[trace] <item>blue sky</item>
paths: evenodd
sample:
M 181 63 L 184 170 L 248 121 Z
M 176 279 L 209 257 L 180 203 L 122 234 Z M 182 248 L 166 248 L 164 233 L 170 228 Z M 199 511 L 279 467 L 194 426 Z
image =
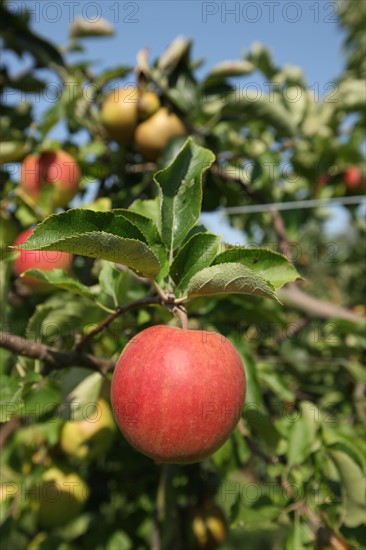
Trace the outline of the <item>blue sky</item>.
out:
M 302 0 L 295 2 L 280 0 L 250 0 L 239 2 L 212 2 L 192 0 L 166 0 L 124 1 L 120 0 L 78 1 L 25 1 L 12 0 L 11 5 L 17 10 L 27 8 L 33 12 L 32 25 L 35 30 L 58 44 L 66 44 L 69 24 L 77 16 L 82 15 L 87 19 L 104 17 L 115 27 L 116 35 L 111 38 L 83 40 L 89 57 L 97 61 L 96 70 L 120 64 L 135 62 L 137 52 L 143 47 L 149 47 L 152 59 L 159 55 L 178 34 L 194 39 L 194 54 L 196 58 L 205 58 L 208 62 L 200 72 L 204 73 L 209 67 L 222 60 L 239 58 L 241 53 L 257 40 L 269 47 L 279 65 L 289 64 L 303 67 L 309 86 L 319 85 L 321 90 L 339 74 L 342 64 L 341 49 L 342 35 L 337 27 L 335 6 L 327 0 Z

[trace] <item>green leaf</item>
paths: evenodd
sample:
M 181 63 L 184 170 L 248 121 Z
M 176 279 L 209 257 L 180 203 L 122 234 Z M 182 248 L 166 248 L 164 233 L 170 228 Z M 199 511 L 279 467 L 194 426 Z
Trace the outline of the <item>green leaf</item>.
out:
M 143 200 L 141 199 L 136 199 L 129 207 L 129 211 L 135 212 L 149 218 L 153 221 L 161 235 L 161 218 L 160 201 L 158 196 L 153 199 L 147 199 Z
M 129 550 L 133 548 L 133 545 L 131 540 L 127 534 L 120 530 L 116 530 L 111 536 L 108 540 L 106 548 L 106 550 L 114 550 L 118 548 L 125 550 Z
M 254 272 L 239 263 L 226 263 L 208 267 L 195 274 L 190 281 L 188 287 L 188 297 L 191 298 L 208 295 L 237 293 L 242 294 L 253 294 L 268 297 L 278 301 L 273 287 Z
M 303 402 L 300 404 L 301 414 L 300 418 L 296 415 L 294 418 L 294 422 L 290 430 L 288 444 L 288 450 L 287 452 L 289 465 L 301 464 L 305 461 L 311 452 L 315 441 L 316 433 L 319 427 L 319 424 L 316 420 L 316 413 L 313 404 L 309 402 Z
M 252 405 L 250 404 L 260 405 L 262 402 L 262 396 L 257 374 L 256 364 L 249 350 L 240 342 L 229 337 L 230 340 L 238 347 L 244 362 L 246 377 L 247 386 L 246 395 L 246 405 Z
M 123 216 L 109 212 L 97 212 L 80 209 L 74 209 L 66 212 L 48 217 L 40 224 L 36 228 L 28 240 L 20 248 L 27 250 L 48 250 L 72 253 L 119 263 L 148 276 L 155 276 L 160 270 L 159 260 L 146 243 L 146 239 L 138 228 Z
M 57 348 L 66 349 L 71 348 L 75 343 L 75 338 L 77 334 L 83 334 L 101 320 L 106 314 L 91 301 L 82 297 L 76 296 L 69 296 L 66 301 L 64 294 L 54 294 L 45 302 L 38 304 L 35 311 L 29 320 L 26 329 L 26 338 L 30 340 L 35 340 Z
M 24 142 L 18 141 L 0 141 L 0 164 L 5 164 L 20 161 L 25 153 L 27 152 L 27 148 Z
M 290 390 L 285 382 L 282 377 L 271 368 L 267 373 L 265 370 L 259 369 L 259 377 L 262 383 L 263 383 L 271 390 L 272 390 L 277 397 L 282 400 L 292 402 L 295 398 L 293 391 Z M 260 366 L 257 364 L 258 368 Z
M 197 233 L 190 238 L 180 250 L 171 265 L 170 274 L 175 283 L 183 290 L 187 287 L 189 281 L 193 276 L 204 268 L 209 266 L 216 255 L 219 249 L 221 237 L 208 233 Z
M 280 438 L 280 434 L 271 420 L 269 416 L 258 407 L 249 407 L 251 406 L 245 408 L 245 412 L 244 417 L 246 421 L 249 425 L 254 433 L 258 435 L 260 440 L 264 442 L 267 446 L 274 450 L 276 448 Z
M 59 50 L 48 42 L 30 30 L 26 20 L 21 13 L 13 13 L 5 9 L 1 9 L 0 28 L 4 41 L 7 46 L 15 51 L 20 55 L 25 53 L 33 55 L 36 61 L 38 67 L 54 65 L 56 63 L 64 67 L 64 62 Z
M 92 374 L 85 369 L 75 367 L 63 372 L 61 384 L 63 400 L 64 405 L 60 411 L 60 416 L 66 420 L 76 421 L 85 419 L 88 407 L 94 405 L 99 399 L 103 383 L 103 378 L 101 374 L 97 372 Z
M 9 376 L 1 374 L 0 379 L 0 422 L 6 422 L 15 414 L 20 413 L 20 407 L 23 403 L 21 397 L 21 389 L 18 384 L 17 381 Z
M 236 247 L 225 251 L 217 256 L 214 261 L 213 265 L 229 262 L 234 262 L 239 263 L 249 268 L 274 286 L 276 290 L 280 288 L 285 284 L 301 278 L 296 269 L 286 257 L 276 252 L 266 249 L 260 248 L 256 249 L 241 247 Z
M 349 455 L 342 451 L 334 450 L 329 453 L 337 468 L 341 479 L 343 523 L 349 527 L 355 527 L 361 524 L 364 520 L 366 501 L 366 479 L 362 471 L 359 467 Z
M 52 271 L 45 271 L 38 269 L 29 269 L 21 275 L 24 276 L 28 276 L 47 283 L 57 288 L 71 292 L 71 293 L 89 298 L 94 300 L 94 296 L 89 288 L 81 283 L 76 279 L 69 277 L 66 272 L 60 269 L 56 269 Z
M 188 139 L 184 146 L 175 159 L 168 167 L 156 173 L 154 179 L 159 187 L 161 202 L 161 224 L 163 241 L 170 254 L 182 243 L 185 237 L 199 219 L 202 199 L 202 175 L 214 161 L 214 156 L 212 152 L 195 144 L 192 140 Z
M 279 136 L 291 137 L 296 135 L 296 127 L 289 114 L 290 114 L 282 102 L 282 96 L 277 91 L 270 94 L 260 94 L 258 97 L 258 92 L 248 90 L 244 96 L 240 96 L 235 92 L 226 96 L 222 112 L 226 115 L 236 116 L 240 119 L 250 117 L 252 119 L 260 120 L 272 127 L 276 130 Z
M 107 294 L 108 296 L 112 297 L 114 306 L 117 307 L 118 305 L 118 298 L 120 286 L 123 285 L 124 273 L 118 270 L 114 265 L 109 262 L 103 262 L 101 270 L 99 274 L 99 281 L 101 290 Z
M 227 61 L 221 62 L 213 67 L 206 78 L 206 81 L 217 81 L 222 80 L 228 77 L 237 76 L 241 76 L 249 74 L 255 70 L 254 64 L 244 60 L 235 60 L 233 61 Z
M 132 66 L 118 66 L 114 68 L 107 70 L 101 74 L 96 78 L 95 83 L 96 88 L 100 88 L 106 85 L 109 81 L 123 78 L 131 72 L 132 72 L 133 68 Z
M 41 418 L 43 415 L 52 413 L 60 403 L 61 395 L 60 390 L 53 384 L 48 379 L 45 383 L 40 385 L 31 392 L 24 398 L 25 406 L 24 414 L 28 413 L 31 417 L 35 413 Z
M 138 228 L 145 238 L 147 243 L 159 259 L 160 263 L 164 263 L 166 260 L 166 252 L 156 225 L 152 219 L 135 211 L 123 209 L 117 209 L 113 211 L 118 215 L 121 215 L 130 222 L 134 224 Z
M 285 542 L 284 550 L 304 550 L 307 548 L 311 549 L 314 545 L 310 544 L 313 540 L 313 534 L 309 526 L 300 522 L 300 517 L 298 513 L 295 514 L 294 522 L 289 531 L 286 537 Z

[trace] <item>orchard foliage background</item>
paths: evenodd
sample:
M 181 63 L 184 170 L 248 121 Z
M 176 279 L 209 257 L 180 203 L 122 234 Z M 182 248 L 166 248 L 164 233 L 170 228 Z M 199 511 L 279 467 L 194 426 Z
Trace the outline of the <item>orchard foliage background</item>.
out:
M 26 54 L 33 62 L 24 74 L 14 74 L 12 67 L 1 66 L 1 87 L 4 99 L 19 91 L 18 99 L 2 104 L 1 131 L 1 349 L 1 523 L 3 548 L 77 549 L 213 548 L 215 536 L 207 543 L 207 517 L 215 515 L 220 535 L 229 527 L 223 549 L 365 548 L 365 376 L 362 364 L 365 352 L 364 311 L 365 278 L 363 261 L 365 226 L 355 203 L 346 206 L 349 221 L 330 236 L 324 228 L 330 212 L 325 206 L 277 210 L 265 204 L 311 199 L 349 198 L 363 193 L 362 183 L 355 191 L 345 186 L 346 169 L 357 166 L 364 176 L 365 72 L 365 3 L 351 0 L 338 3 L 339 24 L 345 33 L 345 68 L 326 97 L 314 97 L 299 69 L 278 67 L 264 45 L 253 46 L 241 59 L 220 62 L 200 81 L 195 74 L 200 64 L 191 57 L 191 41 L 178 37 L 156 61 L 149 60 L 144 49 L 138 54 L 136 67 L 121 65 L 96 74 L 85 51 L 85 62 L 70 63 L 70 53 L 83 50 L 83 36 L 109 34 L 109 25 L 90 28 L 73 24 L 69 45 L 62 49 L 33 34 L 25 11 L 17 14 L 1 5 L 1 31 L 5 49 L 21 58 Z M 147 278 L 135 274 L 141 266 L 130 265 L 134 271 L 106 260 L 77 255 L 71 280 L 62 274 L 48 276 L 56 292 L 45 294 L 28 293 L 12 273 L 12 244 L 17 234 L 51 214 L 48 200 L 31 201 L 19 186 L 19 164 L 28 153 L 64 149 L 76 159 L 83 171 L 80 192 L 73 205 L 99 212 L 125 208 L 151 217 L 159 224 L 158 196 L 167 175 L 177 173 L 182 155 L 191 155 L 199 164 L 189 174 L 199 190 L 203 176 L 202 211 L 262 204 L 261 211 L 231 213 L 230 222 L 245 235 L 248 246 L 280 252 L 290 259 L 304 280 L 287 284 L 277 292 L 282 303 L 252 294 L 215 295 L 186 302 L 191 328 L 215 330 L 232 340 L 245 361 L 248 383 L 246 404 L 240 423 L 228 442 L 207 461 L 189 466 L 159 466 L 133 450 L 115 430 L 105 450 L 70 457 L 59 439 L 66 421 L 78 422 L 92 402 L 109 398 L 110 371 L 124 345 L 141 330 L 154 324 L 177 323 Z M 117 86 L 140 86 L 158 93 L 162 105 L 172 109 L 185 124 L 191 141 L 182 136 L 171 141 L 157 162 L 146 161 L 133 146 L 124 148 L 109 140 L 99 116 L 103 97 Z M 53 467 L 63 471 L 83 493 L 84 508 L 76 506 L 73 519 L 62 525 L 44 525 L 37 511 L 41 481 Z M 178 280 L 188 275 L 186 265 L 196 273 L 212 262 L 189 245 L 175 265 Z M 35 115 L 34 97 L 44 94 L 50 82 L 57 85 L 58 99 Z M 248 77 L 273 84 L 258 96 L 238 93 Z M 48 139 L 48 133 L 61 121 L 68 133 L 63 143 Z M 283 266 L 267 265 L 269 280 L 278 280 Z M 204 538 L 197 539 L 197 518 L 205 516 Z M 150 232 L 157 258 L 163 259 L 162 249 Z M 89 215 L 78 210 L 73 219 Z M 181 156 L 164 172 L 179 152 Z

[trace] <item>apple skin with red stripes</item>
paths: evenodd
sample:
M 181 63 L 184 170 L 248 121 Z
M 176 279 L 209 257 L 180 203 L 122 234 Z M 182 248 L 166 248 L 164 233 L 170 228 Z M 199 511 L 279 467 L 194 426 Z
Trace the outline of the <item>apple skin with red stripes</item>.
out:
M 244 366 L 241 357 L 236 349 L 226 338 L 215 332 L 200 330 L 189 330 L 160 325 L 156 325 L 141 332 L 127 344 L 119 358 L 113 375 L 111 389 L 111 402 L 116 421 L 126 439 L 135 449 L 159 463 L 189 464 L 201 461 L 209 457 L 228 439 L 240 418 L 245 399 L 246 381 Z

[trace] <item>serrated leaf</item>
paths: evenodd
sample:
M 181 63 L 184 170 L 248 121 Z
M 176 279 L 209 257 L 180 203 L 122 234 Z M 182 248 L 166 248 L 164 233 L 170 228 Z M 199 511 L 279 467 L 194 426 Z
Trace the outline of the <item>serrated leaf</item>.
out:
M 366 480 L 362 471 L 359 467 L 349 455 L 342 451 L 334 450 L 329 453 L 336 466 L 340 476 L 341 480 L 342 500 L 343 504 L 342 509 L 344 513 L 343 522 L 347 527 L 355 527 L 363 523 L 365 518 L 366 498 Z
M 209 266 L 216 255 L 219 249 L 221 237 L 208 233 L 197 233 L 190 238 L 180 250 L 173 262 L 170 269 L 170 274 L 172 278 L 182 291 L 184 290 L 193 276 L 204 268 Z
M 208 267 L 195 274 L 189 282 L 187 294 L 189 298 L 193 298 L 206 295 L 225 294 L 248 294 L 268 297 L 278 301 L 276 296 L 274 287 L 267 282 L 255 273 L 241 264 L 231 262 Z
M 22 276 L 28 276 L 47 283 L 57 288 L 68 291 L 74 294 L 86 297 L 87 298 L 94 299 L 94 295 L 89 288 L 81 283 L 76 279 L 69 277 L 65 271 L 60 269 L 56 269 L 52 271 L 45 271 L 38 269 L 30 269 L 23 273 Z
M 296 269 L 285 256 L 267 249 L 260 248 L 256 249 L 241 247 L 236 247 L 225 251 L 217 256 L 214 261 L 213 265 L 229 262 L 234 262 L 239 263 L 249 268 L 274 286 L 276 290 L 280 288 L 285 284 L 301 278 Z
M 117 209 L 113 211 L 119 215 L 121 215 L 137 227 L 145 237 L 147 243 L 159 259 L 160 263 L 163 263 L 167 260 L 165 248 L 162 242 L 157 226 L 152 219 L 137 212 L 131 210 L 121 209 Z
M 63 213 L 50 216 L 37 226 L 31 236 L 20 248 L 27 250 L 48 250 L 72 253 L 122 264 L 145 275 L 154 276 L 160 271 L 160 263 L 153 251 L 149 248 L 143 235 L 137 227 L 123 216 L 109 212 L 97 212 L 80 209 L 74 209 Z
M 168 167 L 156 173 L 154 179 L 159 188 L 161 200 L 161 223 L 162 239 L 167 249 L 172 253 L 183 241 L 185 237 L 198 220 L 200 213 L 202 198 L 202 175 L 214 161 L 214 156 L 212 152 L 196 144 L 189 138 L 175 159 Z

